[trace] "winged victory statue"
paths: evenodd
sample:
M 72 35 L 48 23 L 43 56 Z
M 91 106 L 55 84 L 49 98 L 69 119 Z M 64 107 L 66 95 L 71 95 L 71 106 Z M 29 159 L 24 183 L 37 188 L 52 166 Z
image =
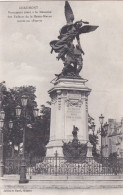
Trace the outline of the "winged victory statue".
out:
M 79 74 L 82 69 L 83 65 L 83 60 L 82 55 L 84 55 L 84 51 L 82 49 L 80 41 L 80 35 L 84 33 L 88 33 L 94 31 L 99 27 L 97 26 L 88 25 L 89 23 L 90 22 L 85 22 L 81 20 L 74 23 L 74 15 L 72 10 L 68 1 L 65 1 L 65 15 L 67 23 L 67 24 L 62 27 L 59 33 L 58 40 L 54 40 L 50 42 L 51 50 L 51 54 L 53 51 L 58 54 L 56 58 L 59 60 L 61 59 L 63 62 L 64 66 L 61 73 L 54 75 L 58 77 L 58 78 L 64 76 L 80 77 Z M 73 42 L 76 38 L 77 44 L 75 44 L 77 45 L 73 44 Z M 87 24 L 85 25 L 83 27 L 83 24 Z

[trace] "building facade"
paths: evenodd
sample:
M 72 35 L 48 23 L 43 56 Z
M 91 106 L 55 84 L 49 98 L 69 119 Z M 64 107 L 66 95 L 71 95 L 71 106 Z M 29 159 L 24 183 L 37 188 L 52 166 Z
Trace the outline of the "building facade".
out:
M 108 125 L 109 123 L 108 130 L 108 131 L 105 137 L 102 137 L 102 153 L 104 157 L 108 157 L 111 153 L 117 153 L 118 157 L 120 158 L 122 157 L 123 159 L 123 119 L 122 117 L 121 122 L 118 122 L 114 119 L 108 119 Z

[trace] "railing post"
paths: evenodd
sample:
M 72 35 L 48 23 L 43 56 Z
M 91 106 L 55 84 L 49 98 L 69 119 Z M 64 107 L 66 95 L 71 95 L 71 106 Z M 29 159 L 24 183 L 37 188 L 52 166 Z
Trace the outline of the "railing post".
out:
M 115 173 L 116 176 L 118 172 L 118 160 L 117 157 L 114 161 Z
M 55 155 L 55 174 L 57 177 L 57 162 L 58 154 L 56 150 Z

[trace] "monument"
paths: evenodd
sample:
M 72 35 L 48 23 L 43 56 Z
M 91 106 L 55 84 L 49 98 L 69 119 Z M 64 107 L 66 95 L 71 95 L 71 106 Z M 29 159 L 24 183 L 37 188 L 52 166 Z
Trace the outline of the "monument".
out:
M 79 74 L 82 69 L 83 65 L 83 60 L 82 55 L 84 55 L 84 51 L 82 49 L 79 36 L 83 33 L 88 33 L 97 30 L 98 26 L 89 25 L 89 23 L 81 20 L 74 23 L 73 24 L 74 18 L 73 12 L 67 0 L 65 3 L 65 15 L 67 24 L 62 27 L 58 36 L 58 40 L 54 40 L 50 42 L 51 49 L 51 53 L 58 53 L 57 59 L 63 62 L 64 66 L 60 74 L 55 74 L 56 78 L 52 81 L 54 86 L 48 92 L 51 98 L 51 119 L 50 134 L 50 138 L 49 142 L 47 146 L 47 156 L 54 156 L 54 154 L 57 150 L 59 156 L 63 156 L 63 142 L 70 142 L 73 138 L 72 131 L 74 125 L 79 129 L 78 134 L 78 138 L 81 143 L 85 144 L 89 141 L 88 130 L 88 97 L 91 91 L 86 85 L 87 79 L 83 79 Z M 77 44 L 76 45 L 72 42 L 76 40 Z

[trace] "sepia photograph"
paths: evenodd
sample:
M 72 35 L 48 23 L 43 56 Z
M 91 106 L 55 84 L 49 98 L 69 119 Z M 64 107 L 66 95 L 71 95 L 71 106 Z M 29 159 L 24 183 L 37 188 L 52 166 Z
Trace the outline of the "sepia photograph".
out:
M 26 193 L 31 194 L 36 192 L 44 195 L 49 193 L 62 195 L 71 192 L 71 195 L 80 193 L 87 194 L 93 190 L 93 194 L 104 194 L 104 189 L 113 195 L 122 194 L 123 182 L 123 53 L 123 13 L 122 9 L 123 5 L 123 1 L 16 1 L 8 1 L 4 2 L 0 1 L 0 189 L 2 195 L 19 194 Z

